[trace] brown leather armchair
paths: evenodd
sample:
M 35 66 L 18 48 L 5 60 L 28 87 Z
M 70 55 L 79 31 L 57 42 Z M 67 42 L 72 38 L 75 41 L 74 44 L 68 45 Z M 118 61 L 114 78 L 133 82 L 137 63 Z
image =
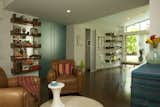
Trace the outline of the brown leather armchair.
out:
M 1 67 L 0 70 L 0 107 L 14 107 L 12 106 L 17 107 L 38 107 L 39 105 L 39 101 L 36 99 L 29 93 L 23 88 L 17 85 L 17 82 L 15 78 L 13 78 L 7 79 L 7 78 L 3 69 Z M 34 79 L 38 80 L 37 81 L 39 84 L 39 79 L 38 77 Z
M 83 86 L 83 81 L 84 79 L 83 72 L 82 72 L 78 69 L 75 68 L 74 61 L 72 60 L 53 60 L 53 62 L 51 64 L 51 68 L 49 72 L 48 73 L 47 80 L 48 78 L 48 83 L 50 83 L 52 81 L 62 82 L 66 85 L 64 86 L 66 87 L 62 88 L 61 94 L 67 94 L 76 93 L 81 94 Z M 49 92 L 50 94 L 52 93 L 50 92 Z

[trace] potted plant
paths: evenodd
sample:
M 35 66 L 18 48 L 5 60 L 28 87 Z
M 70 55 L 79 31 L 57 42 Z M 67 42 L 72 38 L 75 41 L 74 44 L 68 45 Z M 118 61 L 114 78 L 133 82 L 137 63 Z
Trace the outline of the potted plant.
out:
M 80 71 L 84 72 L 85 70 L 85 65 L 83 60 L 81 60 L 79 66 Z

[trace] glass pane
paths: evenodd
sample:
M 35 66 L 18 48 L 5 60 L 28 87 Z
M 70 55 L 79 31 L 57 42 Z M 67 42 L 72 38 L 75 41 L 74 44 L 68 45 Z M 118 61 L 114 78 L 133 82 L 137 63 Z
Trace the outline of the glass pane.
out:
M 127 36 L 126 40 L 127 54 L 129 55 L 133 55 L 137 54 L 137 47 L 136 43 L 137 39 L 136 41 L 136 35 L 131 35 L 133 36 Z
M 139 31 L 139 24 L 136 24 L 132 25 L 127 27 L 127 32 Z

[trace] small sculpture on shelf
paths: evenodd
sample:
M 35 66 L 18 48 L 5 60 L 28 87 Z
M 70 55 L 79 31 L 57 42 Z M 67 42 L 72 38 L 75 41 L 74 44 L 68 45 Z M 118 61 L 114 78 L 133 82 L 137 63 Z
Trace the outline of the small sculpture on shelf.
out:
M 15 57 L 18 58 L 22 58 L 23 55 L 22 55 L 20 51 L 16 51 L 14 54 Z
M 22 71 L 25 71 L 30 70 L 30 66 L 28 65 L 22 65 Z
M 141 49 L 140 48 L 139 53 L 140 55 L 138 59 L 139 59 L 140 62 L 144 61 L 143 60 L 143 51 L 145 50 Z
M 30 30 L 30 34 L 33 35 L 38 35 L 39 33 L 37 28 L 31 28 Z
M 24 24 L 32 24 L 34 26 L 40 26 L 41 24 L 40 20 L 37 18 L 33 18 L 33 20 L 29 20 L 25 17 L 23 15 L 18 17 L 16 14 L 13 14 L 11 20 L 11 22 L 15 23 Z
M 17 15 L 15 14 L 13 14 L 11 20 L 12 22 L 16 22 L 23 23 L 25 18 L 24 17 L 24 16 L 17 17 Z
M 38 54 L 33 54 L 28 57 L 32 58 L 40 58 L 42 57 Z
M 17 25 L 13 25 L 13 33 L 19 34 L 20 32 L 21 34 L 21 27 Z
M 22 33 L 25 34 L 26 32 L 26 28 L 22 28 Z
M 29 40 L 26 40 L 22 42 L 22 45 L 27 46 L 33 46 L 32 43 L 31 44 Z
M 35 18 L 33 18 L 32 22 L 33 26 L 40 26 L 41 24 L 39 19 Z
M 23 58 L 27 58 L 27 54 L 26 49 L 21 48 L 16 50 L 15 51 L 14 55 L 16 59 Z

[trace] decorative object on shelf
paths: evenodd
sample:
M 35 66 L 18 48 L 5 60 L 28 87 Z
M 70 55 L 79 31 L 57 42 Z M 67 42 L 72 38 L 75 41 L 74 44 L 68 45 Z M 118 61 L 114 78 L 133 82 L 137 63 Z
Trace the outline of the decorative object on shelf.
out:
M 23 28 L 22 29 L 23 34 L 25 34 L 26 30 L 27 29 Z
M 150 50 L 147 55 L 146 57 L 147 63 L 152 64 L 160 64 L 160 51 L 158 47 L 158 45 L 160 42 L 160 37 L 159 37 L 155 35 L 151 35 L 150 38 L 147 39 L 146 43 L 150 44 Z
M 34 28 L 31 28 L 30 31 L 31 35 L 38 35 L 39 34 L 38 29 Z
M 28 20 L 27 18 L 23 16 L 17 17 L 17 15 L 15 14 L 13 14 L 11 20 L 12 23 L 23 24 L 21 25 L 31 24 L 33 26 L 40 26 L 41 24 L 40 20 L 36 18 L 31 19 L 33 20 Z
M 144 49 L 140 49 L 139 52 L 140 55 L 139 58 L 138 58 L 141 63 L 143 60 L 143 53 Z
M 13 54 L 11 57 L 11 59 L 13 63 L 12 73 L 15 74 L 27 73 L 28 72 L 39 71 L 41 67 L 40 68 L 39 61 L 41 57 L 38 49 L 41 48 L 41 44 L 39 42 L 38 36 L 39 38 L 41 35 L 42 34 L 38 31 L 39 29 L 39 25 L 40 27 L 41 23 L 38 18 L 28 19 L 27 17 L 23 16 L 19 16 L 19 17 L 15 14 L 13 14 L 11 20 L 12 25 L 13 23 L 12 31 L 11 29 L 10 33 L 13 38 L 13 42 L 11 43 L 11 47 L 13 50 Z M 32 49 L 27 49 L 30 48 Z

